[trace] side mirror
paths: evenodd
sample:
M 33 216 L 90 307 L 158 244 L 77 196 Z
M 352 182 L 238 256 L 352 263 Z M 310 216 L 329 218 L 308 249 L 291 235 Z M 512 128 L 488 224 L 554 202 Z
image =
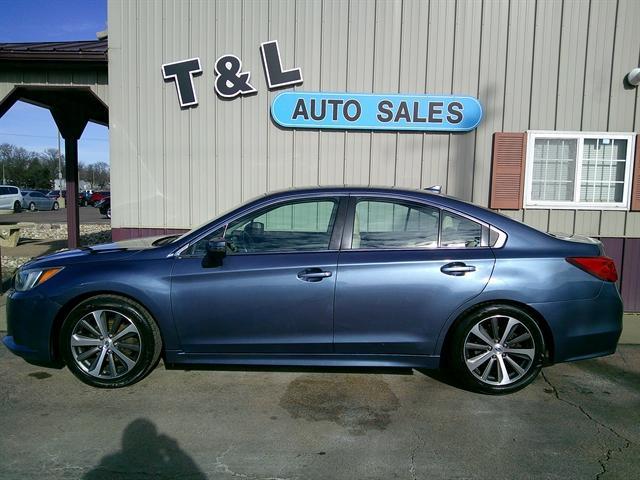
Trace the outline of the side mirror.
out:
M 202 260 L 202 267 L 207 268 L 220 267 L 222 264 L 222 259 L 226 256 L 227 242 L 224 238 L 216 238 L 211 240 L 207 241 L 206 246 L 206 254 Z
M 227 245 L 227 241 L 223 238 L 216 238 L 211 240 L 207 241 L 206 248 L 207 256 L 221 258 L 226 255 Z

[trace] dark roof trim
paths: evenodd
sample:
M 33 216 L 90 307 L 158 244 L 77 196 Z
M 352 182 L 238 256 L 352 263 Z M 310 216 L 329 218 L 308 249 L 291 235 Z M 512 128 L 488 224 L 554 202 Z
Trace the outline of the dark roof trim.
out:
M 51 42 L 15 43 L 0 43 L 0 61 L 27 62 L 44 62 L 48 61 L 65 62 L 80 62 L 107 63 L 108 39 L 103 40 L 87 41 Z

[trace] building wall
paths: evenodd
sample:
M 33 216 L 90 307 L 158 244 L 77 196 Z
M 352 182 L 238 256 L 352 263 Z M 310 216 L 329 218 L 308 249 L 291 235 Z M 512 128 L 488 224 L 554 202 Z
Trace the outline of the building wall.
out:
M 114 228 L 190 228 L 255 195 L 291 186 L 339 184 L 366 184 L 422 187 L 441 183 L 449 194 L 486 206 L 489 198 L 492 138 L 495 131 L 554 130 L 635 132 L 640 126 L 638 89 L 624 89 L 623 78 L 639 62 L 640 38 L 637 31 L 640 3 L 636 0 L 512 0 L 296 1 L 290 0 L 244 1 L 165 0 L 161 2 L 109 0 L 109 40 L 110 126 Z M 476 132 L 453 134 L 282 130 L 271 122 L 268 108 L 277 92 L 267 91 L 258 46 L 265 40 L 278 40 L 284 66 L 301 68 L 304 81 L 299 90 L 464 94 L 478 96 L 486 114 Z M 640 237 L 640 213 L 605 211 L 535 210 L 505 212 L 539 228 L 605 237 Z M 240 57 L 258 94 L 223 102 L 214 92 L 214 60 L 228 52 Z M 180 110 L 174 84 L 162 80 L 161 64 L 200 56 L 204 73 L 194 79 L 199 106 Z

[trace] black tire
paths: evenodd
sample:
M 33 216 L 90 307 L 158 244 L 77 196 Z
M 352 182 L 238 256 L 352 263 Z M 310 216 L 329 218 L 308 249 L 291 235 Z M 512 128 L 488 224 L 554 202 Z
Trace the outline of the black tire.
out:
M 36 210 L 36 206 L 34 202 L 31 202 L 29 205 L 29 210 L 33 212 L 34 211 Z
M 545 348 L 543 335 L 536 321 L 525 311 L 509 305 L 490 305 L 472 311 L 456 325 L 451 340 L 448 361 L 458 380 L 471 390 L 488 394 L 506 394 L 516 392 L 531 383 L 538 375 L 542 367 Z M 511 328 L 504 342 L 498 337 L 502 337 L 510 324 Z M 478 362 L 475 370 L 467 364 L 474 360 Z M 488 345 L 489 341 L 482 341 L 481 336 L 495 342 L 493 346 Z M 518 371 L 513 363 L 517 364 L 523 372 Z M 480 337 L 473 332 L 481 333 Z
M 118 388 L 132 385 L 146 376 L 158 363 L 162 347 L 161 335 L 157 325 L 148 311 L 138 303 L 125 297 L 104 294 L 92 297 L 83 301 L 71 310 L 64 322 L 59 336 L 59 347 L 63 360 L 74 375 L 83 382 L 94 387 L 105 388 Z M 105 372 L 105 379 L 89 372 L 89 367 L 77 360 L 86 350 L 80 354 L 70 345 L 73 335 L 84 328 L 82 320 L 92 319 L 94 311 L 106 311 L 106 315 L 125 317 L 137 330 L 136 334 L 139 339 L 137 346 L 137 355 L 134 351 L 129 358 L 135 364 L 123 373 L 116 375 L 111 375 L 110 370 L 111 364 L 106 354 L 102 355 L 103 359 L 97 373 Z M 98 348 L 100 352 L 106 348 L 120 349 L 118 356 L 123 351 L 129 350 L 109 341 L 109 347 L 104 345 L 100 347 L 88 346 L 79 348 L 93 349 Z M 124 370 L 125 365 L 116 355 L 112 355 L 120 365 L 120 369 Z M 110 327 L 116 325 L 114 320 L 109 321 L 107 316 L 106 326 Z M 112 338 L 117 339 L 118 330 L 114 330 Z M 120 333 L 125 326 L 120 325 Z M 94 360 L 97 367 L 99 360 Z M 86 362 L 92 361 L 90 356 Z
M 59 205 L 57 201 L 55 201 L 52 206 L 52 210 L 55 211 L 57 211 L 59 209 Z
M 19 201 L 15 201 L 13 208 L 14 213 L 19 213 L 22 209 L 21 203 Z
M 111 208 L 108 208 L 106 213 L 106 217 L 109 219 L 111 219 Z

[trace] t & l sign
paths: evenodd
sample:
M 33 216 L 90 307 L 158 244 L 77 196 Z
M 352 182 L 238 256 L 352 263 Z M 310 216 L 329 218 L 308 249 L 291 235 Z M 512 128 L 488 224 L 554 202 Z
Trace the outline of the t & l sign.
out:
M 286 128 L 335 129 L 410 131 L 464 132 L 476 129 L 482 117 L 482 108 L 477 98 L 466 96 L 452 96 L 413 94 L 332 93 L 326 92 L 303 92 L 294 91 L 280 93 L 274 100 L 270 110 L 274 123 Z M 233 54 L 225 54 L 218 58 L 214 65 L 215 76 L 214 87 L 218 96 L 228 99 L 258 92 L 251 83 L 251 73 L 243 69 L 242 60 Z M 199 57 L 161 65 L 165 81 L 175 81 L 180 107 L 195 107 L 198 103 L 193 77 L 203 72 Z M 302 84 L 303 80 L 300 68 L 285 69 L 282 64 L 278 41 L 263 42 L 259 47 L 268 88 L 272 89 Z

